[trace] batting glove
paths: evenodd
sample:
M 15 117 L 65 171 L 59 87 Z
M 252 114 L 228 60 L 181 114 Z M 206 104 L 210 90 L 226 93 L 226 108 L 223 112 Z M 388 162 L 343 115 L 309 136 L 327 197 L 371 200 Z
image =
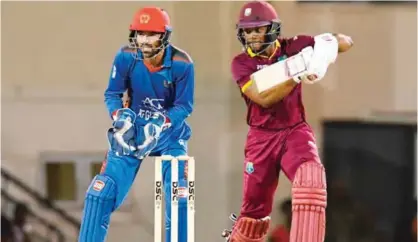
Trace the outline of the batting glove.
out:
M 312 57 L 310 60 L 309 65 L 307 72 L 309 74 L 309 78 L 307 78 L 303 81 L 308 84 L 312 84 L 317 82 L 321 80 L 325 75 L 330 64 L 335 62 L 338 54 L 338 41 L 335 36 L 329 33 L 324 33 L 314 37 L 315 41 L 314 50 Z

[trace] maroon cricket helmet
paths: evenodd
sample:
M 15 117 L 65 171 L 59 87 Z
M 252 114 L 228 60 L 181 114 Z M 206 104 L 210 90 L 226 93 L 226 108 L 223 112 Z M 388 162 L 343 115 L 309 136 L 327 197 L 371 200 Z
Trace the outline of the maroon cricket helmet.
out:
M 238 21 L 236 25 L 238 32 L 238 38 L 241 43 L 246 47 L 245 40 L 242 33 L 244 28 L 252 28 L 265 26 L 269 27 L 266 34 L 265 43 L 268 44 L 273 43 L 280 35 L 281 26 L 281 22 L 276 11 L 273 6 L 269 3 L 265 1 L 259 1 L 255 0 L 247 3 L 241 8 Z
M 237 28 L 250 28 L 270 25 L 274 22 L 280 22 L 278 15 L 276 11 L 273 6 L 269 3 L 264 1 L 252 1 L 247 3 L 241 8 L 237 25 Z

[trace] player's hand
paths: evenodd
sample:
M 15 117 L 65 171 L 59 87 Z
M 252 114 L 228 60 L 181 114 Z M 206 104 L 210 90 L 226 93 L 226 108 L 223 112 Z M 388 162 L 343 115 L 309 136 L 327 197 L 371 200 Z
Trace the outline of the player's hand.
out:
M 313 84 L 323 79 L 327 71 L 329 64 L 328 60 L 323 55 L 314 53 L 312 57 L 309 61 L 306 72 L 301 75 L 300 74 L 299 80 L 300 80 L 304 83 L 309 84 Z
M 148 134 L 148 136 L 158 139 L 161 133 L 162 132 L 170 127 L 171 127 L 171 123 L 168 117 L 162 113 L 160 112 L 154 112 L 148 123 L 144 126 L 144 130 L 145 134 Z
M 351 49 L 351 48 L 354 44 L 354 43 L 351 37 L 343 34 L 337 34 L 335 35 L 338 41 L 338 52 L 341 53 L 345 52 Z
M 137 115 L 131 109 L 127 108 L 117 109 L 113 114 L 112 117 L 114 121 L 113 124 L 112 124 L 115 129 L 120 130 L 132 127 L 132 126 L 136 119 Z
M 159 112 L 154 112 L 154 113 L 149 122 L 144 126 L 143 130 L 143 143 L 138 145 L 135 154 L 139 159 L 142 159 L 149 155 L 156 146 L 161 133 L 162 132 L 171 126 L 171 122 L 163 113 Z
M 339 46 L 337 38 L 332 34 L 328 33 L 324 33 L 314 37 L 315 43 L 313 51 L 312 56 L 309 61 L 307 70 L 306 75 L 302 78 L 304 83 L 311 84 L 315 83 L 323 79 L 325 75 L 330 64 L 335 62 L 338 54 L 338 46 Z
M 297 59 L 295 55 L 293 58 L 288 58 L 287 60 L 286 67 L 287 65 L 289 75 L 292 77 L 295 82 L 300 83 L 301 81 L 305 82 L 307 80 L 315 78 L 313 77 L 307 77 L 311 74 L 307 72 L 314 52 L 313 48 L 309 46 L 301 50 L 299 54 Z
M 114 121 L 113 124 L 113 128 L 108 130 L 108 137 L 110 148 L 118 155 L 130 155 L 136 150 L 135 143 L 135 129 L 134 124 L 136 119 L 136 115 L 131 109 L 127 108 L 123 108 L 116 111 L 113 116 Z
M 309 84 L 313 84 L 323 79 L 327 71 L 329 64 L 329 62 L 324 58 L 320 58 L 323 56 L 315 56 L 315 53 L 308 66 L 308 68 L 306 74 L 301 78 L 304 83 Z
M 303 83 L 309 84 L 313 84 L 321 80 L 323 78 L 321 77 L 320 77 L 316 74 L 306 74 L 301 77 L 300 78 Z

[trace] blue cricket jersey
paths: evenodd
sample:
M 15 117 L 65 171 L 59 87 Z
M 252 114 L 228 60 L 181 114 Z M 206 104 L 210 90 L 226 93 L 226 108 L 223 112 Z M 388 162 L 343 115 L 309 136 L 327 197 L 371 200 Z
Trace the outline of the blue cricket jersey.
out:
M 137 126 L 143 126 L 148 122 L 153 113 L 157 110 L 163 113 L 170 119 L 172 126 L 167 130 L 162 133 L 159 142 L 164 142 L 164 140 L 174 132 L 185 136 L 190 137 L 191 130 L 185 119 L 193 112 L 194 96 L 194 65 L 189 55 L 185 52 L 171 45 L 169 45 L 165 50 L 162 67 L 153 69 L 147 67 L 141 59 L 134 58 L 133 54 L 137 54 L 141 57 L 141 53 L 136 50 L 126 46 L 121 48 L 116 55 L 111 72 L 108 86 L 104 94 L 107 108 L 110 115 L 115 111 L 123 107 L 123 94 L 127 91 L 129 100 L 127 106 L 133 110 L 138 116 L 136 123 Z M 186 139 L 186 137 L 177 137 L 180 139 Z

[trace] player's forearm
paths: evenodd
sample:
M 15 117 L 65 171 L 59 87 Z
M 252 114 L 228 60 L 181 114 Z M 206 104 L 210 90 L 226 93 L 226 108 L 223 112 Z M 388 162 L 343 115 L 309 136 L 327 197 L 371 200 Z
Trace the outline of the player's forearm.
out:
M 108 110 L 110 117 L 112 117 L 112 114 L 117 110 L 121 108 L 123 108 L 122 94 L 118 93 L 109 92 L 105 92 L 105 96 L 104 101 Z
M 190 116 L 193 110 L 194 100 L 194 69 L 193 65 L 189 65 L 181 80 L 177 81 L 176 90 L 176 95 L 174 103 L 172 107 L 170 107 L 167 113 L 167 116 L 170 120 L 172 126 L 180 125 L 184 122 L 186 118 Z
M 280 101 L 284 98 L 296 87 L 298 83 L 297 83 L 292 79 L 290 79 L 269 89 L 259 94 L 262 100 L 262 106 L 266 108 L 270 107 L 274 104 Z
M 351 37 L 348 36 L 343 34 L 337 33 L 336 34 L 332 34 L 337 38 L 338 44 L 338 52 L 341 53 L 348 51 L 353 45 L 353 41 L 352 41 Z
M 175 126 L 176 126 L 183 123 L 187 117 L 189 117 L 192 112 L 192 105 L 185 105 L 187 106 L 180 105 L 179 106 L 175 106 L 169 109 L 167 113 L 167 117 L 169 118 L 172 125 Z

